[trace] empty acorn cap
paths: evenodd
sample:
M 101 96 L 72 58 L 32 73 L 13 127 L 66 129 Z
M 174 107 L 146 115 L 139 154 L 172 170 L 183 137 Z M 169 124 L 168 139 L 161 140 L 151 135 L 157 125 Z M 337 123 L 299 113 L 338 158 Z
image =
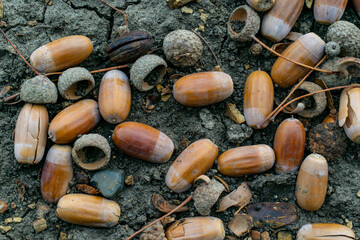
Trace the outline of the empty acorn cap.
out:
M 25 102 L 36 104 L 56 103 L 58 96 L 56 85 L 52 82 L 46 76 L 42 75 L 39 75 L 35 77 L 27 80 L 22 84 L 20 92 L 20 98 Z
M 88 134 L 84 135 L 75 141 L 72 151 L 72 157 L 75 163 L 79 166 L 86 170 L 96 170 L 101 168 L 105 166 L 109 162 L 111 153 L 111 149 L 107 140 L 102 136 L 98 134 Z
M 58 88 L 60 93 L 63 98 L 70 100 L 75 100 L 79 99 L 89 93 L 93 89 L 95 85 L 95 81 L 91 73 L 87 69 L 80 67 L 73 67 L 75 68 L 70 68 L 63 72 L 60 76 L 58 82 Z
M 151 90 L 155 85 L 161 83 L 166 73 L 167 64 L 163 59 L 158 56 L 154 55 L 145 55 L 140 58 L 135 62 L 131 68 L 130 73 L 130 79 L 132 83 L 138 90 L 142 92 Z
M 246 5 L 242 5 L 234 10 L 231 15 L 228 21 L 228 32 L 230 37 L 235 40 L 241 42 L 251 41 L 252 39 L 251 35 L 256 35 L 260 28 L 260 18 L 258 14 L 250 7 Z M 234 22 L 244 22 L 245 24 L 243 28 L 242 28 L 240 32 L 236 32 L 232 27 L 232 23 L 236 23 Z

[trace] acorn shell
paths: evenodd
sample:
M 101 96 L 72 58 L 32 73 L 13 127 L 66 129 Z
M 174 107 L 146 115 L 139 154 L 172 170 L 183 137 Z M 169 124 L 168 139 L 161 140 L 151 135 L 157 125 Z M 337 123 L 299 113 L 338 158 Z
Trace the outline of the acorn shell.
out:
M 328 25 L 340 20 L 345 10 L 348 0 L 315 0 L 314 7 L 314 15 L 316 22 Z
M 233 81 L 230 75 L 222 72 L 201 72 L 184 76 L 177 81 L 174 85 L 173 90 L 173 95 L 176 100 L 180 103 L 187 106 L 204 106 L 219 102 L 224 100 L 232 94 L 234 89 L 233 85 Z
M 86 95 L 93 89 L 95 85 L 95 81 L 91 73 L 87 69 L 80 67 L 76 67 L 68 69 L 61 74 L 58 80 L 58 88 L 59 92 L 63 98 L 70 100 L 76 100 Z
M 41 104 L 56 103 L 58 96 L 58 94 L 56 86 L 53 82 L 50 81 L 50 79 L 43 75 L 39 75 L 35 77 L 24 81 L 24 82 L 21 86 L 20 92 L 20 96 L 21 100 L 25 102 L 37 104 Z

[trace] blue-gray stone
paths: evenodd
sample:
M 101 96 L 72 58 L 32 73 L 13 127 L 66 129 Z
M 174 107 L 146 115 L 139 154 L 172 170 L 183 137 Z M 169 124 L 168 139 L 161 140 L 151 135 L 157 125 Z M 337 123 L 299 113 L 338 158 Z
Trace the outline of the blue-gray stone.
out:
M 123 170 L 113 169 L 107 169 L 95 173 L 91 179 L 91 185 L 99 189 L 104 197 L 109 198 L 113 198 L 123 189 L 124 185 L 124 176 L 125 174 Z

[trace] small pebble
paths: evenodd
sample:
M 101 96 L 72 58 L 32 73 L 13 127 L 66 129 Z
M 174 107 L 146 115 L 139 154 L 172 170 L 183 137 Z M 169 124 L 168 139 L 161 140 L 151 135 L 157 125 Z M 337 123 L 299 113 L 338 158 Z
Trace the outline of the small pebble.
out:
M 14 223 L 20 223 L 22 220 L 22 218 L 18 217 L 12 217 L 10 218 L 6 218 L 4 221 L 5 224 Z
M 284 232 L 282 231 L 278 233 L 278 240 L 292 240 L 292 236 L 290 232 Z
M 95 187 L 100 190 L 103 196 L 109 198 L 113 198 L 123 189 L 124 185 L 124 174 L 125 174 L 123 170 L 113 169 L 107 169 L 95 173 L 91 179 L 91 184 Z
M 43 218 L 36 220 L 33 222 L 33 227 L 36 233 L 39 233 L 43 231 L 47 228 L 47 224 L 45 219 Z
M 11 226 L 4 226 L 0 225 L 0 231 L 1 233 L 5 233 L 9 232 L 12 228 Z

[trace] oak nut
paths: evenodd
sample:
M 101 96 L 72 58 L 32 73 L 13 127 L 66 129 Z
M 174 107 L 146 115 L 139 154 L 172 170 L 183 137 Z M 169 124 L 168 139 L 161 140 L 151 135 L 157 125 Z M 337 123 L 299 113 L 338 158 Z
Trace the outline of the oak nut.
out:
M 66 145 L 53 145 L 49 150 L 47 154 L 41 177 L 41 189 L 42 197 L 47 201 L 52 203 L 56 203 L 60 198 L 66 194 L 69 189 L 69 184 L 73 176 L 73 171 L 71 153 L 71 147 Z
M 27 80 L 21 85 L 20 94 L 20 96 L 21 100 L 25 102 L 37 104 L 41 104 L 56 103 L 58 96 L 56 85 L 52 82 L 51 83 L 50 79 L 43 75 L 39 75 L 35 77 Z
M 61 219 L 67 222 L 74 224 L 91 227 L 96 227 L 109 228 L 117 225 L 120 217 L 120 207 L 117 203 L 98 196 L 87 195 L 83 194 L 67 194 L 60 199 L 57 205 L 56 211 L 56 215 Z
M 130 79 L 132 83 L 138 90 L 143 92 L 151 90 L 156 85 L 161 83 L 166 73 L 167 65 L 165 61 L 161 57 L 151 54 L 140 57 L 133 65 L 130 70 Z
M 239 147 L 228 150 L 221 154 L 218 160 L 218 170 L 224 175 L 234 177 L 239 177 L 245 175 L 255 174 L 267 171 L 267 170 L 271 169 L 275 162 L 275 154 L 272 148 L 267 145 L 263 144 L 254 145 Z
M 42 159 L 44 154 L 47 138 L 47 133 L 48 125 L 49 121 L 48 112 L 45 106 L 39 105 L 35 105 L 28 103 L 23 106 L 21 110 L 16 123 L 14 141 L 14 151 L 16 160 L 20 163 L 29 164 L 35 164 L 39 163 Z
M 203 46 L 200 39 L 196 34 L 192 32 L 187 30 L 183 30 L 179 29 L 171 32 L 164 38 L 163 45 L 163 49 L 167 59 L 169 61 L 175 66 L 180 67 L 189 67 L 194 65 L 200 59 L 203 50 Z
M 30 57 L 31 65 L 37 70 L 41 72 L 53 72 L 63 70 L 67 68 L 75 66 L 83 61 L 92 53 L 93 47 L 91 40 L 85 36 L 78 35 L 74 35 L 58 39 L 43 46 L 37 49 L 32 53 Z
M 95 81 L 91 73 L 87 69 L 80 67 L 73 67 L 75 68 L 70 68 L 64 71 L 60 76 L 58 80 L 58 84 L 57 84 L 59 92 L 63 98 L 70 100 L 76 100 L 86 95 L 93 89 L 95 85 Z
M 317 22 L 323 24 L 329 25 L 341 19 L 342 16 L 345 10 L 348 0 L 338 0 L 334 1 L 322 0 L 315 0 L 314 7 L 314 17 L 316 21 Z
M 257 11 L 259 11 L 263 12 L 267 11 L 271 9 L 275 3 L 275 0 L 246 0 L 249 5 Z
M 266 72 L 262 71 L 256 71 L 251 73 L 247 79 L 245 84 L 244 97 L 243 101 L 244 103 L 244 115 L 247 125 L 251 127 L 256 129 L 260 129 L 264 128 L 268 125 L 269 121 L 267 121 L 260 126 L 259 124 L 263 122 L 273 109 L 274 95 L 274 90 L 272 81 L 270 77 Z
M 225 232 L 224 228 L 223 223 L 220 219 L 213 217 L 188 217 L 190 218 L 185 218 L 178 221 L 174 223 L 168 227 L 165 233 L 167 239 L 170 240 L 195 239 L 208 240 L 223 240 L 225 237 Z
M 330 223 L 314 223 L 312 224 L 307 224 L 302 226 L 299 230 L 297 234 L 297 240 L 322 240 L 326 239 L 337 240 L 344 240 L 355 239 L 355 235 L 353 231 L 349 228 L 345 226 L 340 224 Z
M 157 163 L 165 163 L 170 159 L 174 149 L 174 145 L 171 139 L 167 135 L 156 129 L 144 124 L 135 122 L 125 122 L 117 125 L 114 131 L 112 138 L 115 145 L 121 150 L 125 153 L 133 157 L 150 162 Z
M 184 192 L 190 189 L 196 178 L 200 176 L 205 174 L 212 166 L 217 157 L 218 153 L 218 148 L 211 140 L 207 139 L 202 139 L 193 143 L 186 148 L 176 159 L 170 167 L 166 175 L 165 180 L 166 185 L 172 190 L 178 193 Z
M 328 177 L 328 165 L 326 160 L 321 154 L 312 153 L 304 159 L 299 171 L 296 184 L 296 197 L 298 205 L 305 210 L 310 211 L 315 211 L 321 208 L 324 202 L 326 194 L 327 189 Z
M 75 103 L 72 105 L 66 108 L 56 115 L 54 119 L 50 123 L 48 133 L 50 139 L 54 142 L 60 144 L 69 143 L 73 141 L 81 134 L 85 134 L 91 130 L 100 122 L 101 118 L 98 108 L 98 105 L 96 101 L 90 99 L 86 99 Z
M 230 96 L 233 92 L 234 88 L 233 83 L 231 76 L 225 73 L 221 72 L 201 72 L 188 75 L 181 78 L 174 84 L 173 91 L 173 95 L 176 100 L 180 103 L 187 106 L 204 106 L 216 103 L 224 100 Z
M 132 31 L 125 34 L 115 39 L 107 46 L 106 51 L 108 53 L 110 60 L 119 64 L 122 64 L 134 62 L 135 60 L 144 55 L 151 50 L 152 42 L 150 34 L 144 31 Z
M 100 113 L 103 118 L 109 123 L 114 124 L 120 123 L 126 119 L 130 111 L 131 103 L 131 91 L 130 87 L 129 80 L 125 73 L 121 71 L 117 70 L 111 70 L 104 75 L 102 79 L 100 84 L 98 101 Z

